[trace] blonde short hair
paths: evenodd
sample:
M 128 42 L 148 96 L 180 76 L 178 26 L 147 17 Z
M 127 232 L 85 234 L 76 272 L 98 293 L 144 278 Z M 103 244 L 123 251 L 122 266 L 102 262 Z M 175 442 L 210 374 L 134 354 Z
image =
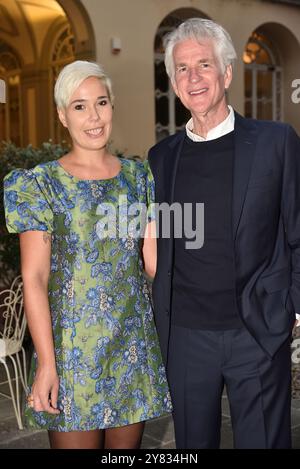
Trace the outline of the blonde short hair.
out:
M 72 95 L 84 80 L 90 77 L 97 77 L 104 85 L 106 87 L 111 104 L 114 102 L 114 96 L 112 90 L 112 86 L 111 79 L 106 74 L 102 66 L 94 62 L 78 60 L 65 66 L 60 72 L 56 81 L 54 89 L 54 96 L 56 104 L 59 109 L 65 109 L 69 103 Z

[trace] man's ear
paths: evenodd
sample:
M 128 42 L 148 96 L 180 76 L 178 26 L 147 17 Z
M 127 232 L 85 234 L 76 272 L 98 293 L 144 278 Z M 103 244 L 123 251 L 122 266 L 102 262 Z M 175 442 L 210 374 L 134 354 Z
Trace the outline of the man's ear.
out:
M 233 75 L 233 71 L 231 63 L 230 65 L 227 65 L 225 70 L 224 77 L 224 85 L 226 90 L 228 89 L 231 83 Z
M 57 108 L 58 116 L 60 121 L 64 127 L 67 127 L 66 117 L 65 115 L 65 111 L 63 109 Z

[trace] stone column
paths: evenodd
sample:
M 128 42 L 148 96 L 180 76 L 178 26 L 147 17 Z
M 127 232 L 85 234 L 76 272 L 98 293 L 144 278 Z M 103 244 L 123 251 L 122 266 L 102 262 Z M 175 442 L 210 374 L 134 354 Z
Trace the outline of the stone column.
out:
M 6 101 L 6 86 L 4 80 L 0 79 L 0 103 L 5 103 Z

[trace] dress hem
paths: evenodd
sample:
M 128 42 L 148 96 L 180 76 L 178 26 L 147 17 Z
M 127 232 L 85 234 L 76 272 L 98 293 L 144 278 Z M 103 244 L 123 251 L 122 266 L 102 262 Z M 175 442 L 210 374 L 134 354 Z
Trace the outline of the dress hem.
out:
M 171 409 L 170 411 L 166 411 L 158 415 L 148 416 L 147 418 L 143 419 L 137 419 L 126 424 L 124 424 L 113 426 L 114 425 L 104 427 L 92 426 L 89 428 L 82 429 L 82 427 L 76 427 L 65 429 L 61 429 L 63 428 L 57 429 L 57 427 L 56 427 L 37 425 L 25 423 L 25 428 L 30 430 L 30 429 L 51 431 L 55 431 L 65 433 L 75 431 L 84 431 L 103 430 L 113 428 L 119 428 L 130 425 L 151 420 L 172 414 L 172 413 Z

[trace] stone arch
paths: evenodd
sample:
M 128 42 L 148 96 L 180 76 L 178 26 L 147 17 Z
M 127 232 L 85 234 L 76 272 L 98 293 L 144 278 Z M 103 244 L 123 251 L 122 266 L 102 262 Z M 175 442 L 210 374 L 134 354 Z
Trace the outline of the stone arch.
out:
M 56 0 L 63 10 L 66 16 L 65 18 L 59 17 L 51 26 L 45 39 L 40 60 L 41 62 L 40 66 L 42 70 L 47 70 L 47 77 L 44 77 L 47 81 L 49 100 L 48 138 L 51 137 L 55 142 L 69 141 L 69 135 L 66 129 L 60 123 L 58 119 L 53 99 L 53 88 L 55 80 L 60 69 L 67 63 L 73 60 L 83 59 L 86 60 L 94 60 L 96 55 L 94 31 L 88 15 L 80 0 Z M 65 34 L 68 29 L 69 35 L 68 53 L 64 59 L 54 62 L 55 49 L 61 40 L 61 35 Z M 44 92 L 46 92 L 45 85 Z
M 53 85 L 59 69 L 66 63 L 75 59 L 83 59 L 92 60 L 96 57 L 95 44 L 95 35 L 88 14 L 80 0 L 47 0 L 30 2 L 13 0 L 0 0 L 0 14 L 1 18 L 0 35 L 0 45 L 6 43 L 9 47 L 14 49 L 22 59 L 19 72 L 20 104 L 20 116 L 18 128 L 20 135 L 6 134 L 6 139 L 13 138 L 14 143 L 25 145 L 30 143 L 35 146 L 53 137 L 59 143 L 63 138 L 56 120 L 56 113 L 53 107 Z M 62 41 L 62 36 L 67 29 L 72 47 L 64 48 L 70 54 L 61 54 L 61 59 L 55 68 L 53 66 L 53 57 L 60 55 L 54 53 Z M 6 129 L 10 128 L 7 115 L 6 118 Z M 7 106 L 11 105 L 8 100 Z M 30 119 L 25 118 L 30 115 Z
M 253 32 L 266 38 L 269 47 L 271 48 L 276 59 L 279 71 L 280 79 L 277 84 L 277 100 L 280 100 L 281 107 L 280 120 L 282 120 L 293 123 L 298 121 L 295 105 L 294 107 L 291 101 L 291 97 L 292 91 L 291 84 L 294 79 L 298 78 L 299 72 L 298 64 L 300 53 L 300 44 L 292 31 L 282 24 L 273 22 L 268 22 L 258 26 Z
M 57 0 L 57 3 L 59 3 L 65 12 L 67 17 L 70 22 L 74 35 L 75 39 L 74 44 L 75 52 L 75 56 L 77 59 L 84 58 L 89 58 L 94 59 L 96 56 L 96 46 L 95 37 L 92 25 L 88 14 L 86 10 L 82 4 L 80 0 Z

